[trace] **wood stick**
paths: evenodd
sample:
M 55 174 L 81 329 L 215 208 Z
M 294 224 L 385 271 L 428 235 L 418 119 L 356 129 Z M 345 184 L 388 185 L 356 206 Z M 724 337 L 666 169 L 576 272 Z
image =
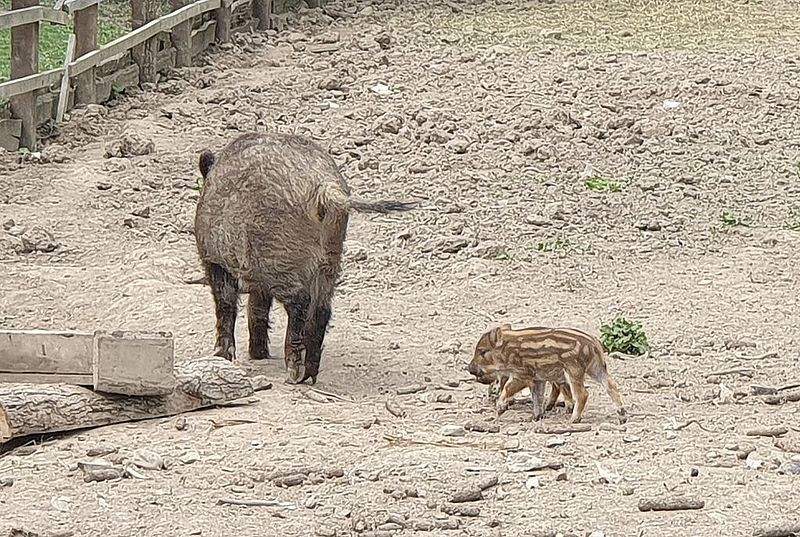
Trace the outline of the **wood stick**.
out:
M 75 48 L 75 33 L 69 35 L 67 48 L 65 56 L 64 69 L 64 73 L 62 77 L 56 116 L 56 123 L 61 123 L 63 120 L 67 105 L 70 82 L 69 71 L 69 64 L 72 62 Z
M 800 536 L 800 524 L 793 524 L 789 525 L 769 528 L 756 529 L 753 534 L 756 537 L 796 537 Z
M 712 372 L 706 375 L 706 378 L 709 378 L 717 376 L 722 376 L 732 374 L 739 374 L 745 376 L 751 377 L 756 371 L 751 368 L 734 368 L 732 369 L 723 370 L 715 372 Z
M 176 364 L 176 389 L 170 395 L 137 397 L 103 394 L 82 387 L 66 385 L 0 384 L 0 444 L 10 439 L 30 435 L 67 431 L 76 429 L 169 416 L 216 405 L 253 395 L 253 387 L 244 370 L 219 357 L 205 357 Z
M 707 429 L 696 419 L 692 419 L 680 424 L 676 425 L 672 430 L 677 431 L 684 429 L 693 424 L 696 424 L 702 430 L 708 432 L 715 432 L 715 431 Z
M 588 432 L 592 431 L 592 426 L 589 424 L 582 424 L 578 424 L 563 426 L 545 427 L 534 429 L 533 432 L 539 434 L 547 434 L 554 435 L 570 433 L 575 433 Z
M 224 498 L 220 498 L 217 502 L 218 505 L 231 505 L 253 507 L 273 507 L 278 506 L 288 508 L 287 506 L 292 504 L 272 499 L 268 500 L 252 499 Z
M 672 498 L 643 499 L 639 501 L 638 506 L 639 511 L 643 512 L 658 511 L 668 511 L 695 510 L 704 508 L 705 503 L 703 500 L 678 497 Z
M 783 404 L 787 402 L 800 402 L 800 391 L 799 391 L 782 394 L 771 395 L 764 398 L 765 403 L 772 405 L 776 405 Z
M 788 433 L 788 429 L 783 426 L 774 426 L 772 427 L 754 428 L 745 432 L 747 436 L 779 437 Z

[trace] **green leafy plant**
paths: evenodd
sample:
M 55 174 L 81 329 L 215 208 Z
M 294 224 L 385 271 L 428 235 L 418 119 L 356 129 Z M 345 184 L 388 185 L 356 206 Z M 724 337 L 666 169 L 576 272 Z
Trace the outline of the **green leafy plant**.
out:
M 622 190 L 622 186 L 619 182 L 606 179 L 598 176 L 594 176 L 587 179 L 585 183 L 586 187 L 592 190 L 600 192 L 619 192 Z
M 536 250 L 542 252 L 565 252 L 572 247 L 571 242 L 567 239 L 563 239 L 559 238 L 551 241 L 545 241 L 537 243 Z
M 732 227 L 737 226 L 747 226 L 746 222 L 740 217 L 732 212 L 727 210 L 723 212 L 721 218 L 723 225 Z
M 639 356 L 644 354 L 649 351 L 649 345 L 647 337 L 640 323 L 628 321 L 623 316 L 617 316 L 611 324 L 605 324 L 601 326 L 601 342 L 608 352 L 621 352 L 627 354 Z

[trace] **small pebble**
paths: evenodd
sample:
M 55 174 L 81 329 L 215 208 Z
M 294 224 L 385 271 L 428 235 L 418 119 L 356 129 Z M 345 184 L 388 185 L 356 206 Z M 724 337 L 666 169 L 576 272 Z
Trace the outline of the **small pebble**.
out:
M 464 428 L 460 426 L 454 425 L 446 425 L 440 431 L 441 436 L 456 437 L 460 437 L 465 436 L 466 432 Z

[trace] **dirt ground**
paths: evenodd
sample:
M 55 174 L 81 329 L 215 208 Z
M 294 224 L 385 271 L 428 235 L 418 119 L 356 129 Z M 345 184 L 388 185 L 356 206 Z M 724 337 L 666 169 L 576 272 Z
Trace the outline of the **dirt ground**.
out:
M 750 391 L 752 385 L 780 387 L 800 382 L 800 56 L 798 5 L 789 1 L 737 2 L 550 1 L 545 3 L 335 0 L 321 10 L 301 10 L 278 36 L 238 36 L 235 45 L 210 56 L 206 66 L 185 70 L 150 92 L 76 112 L 40 155 L 0 155 L 0 262 L 0 327 L 21 328 L 172 330 L 181 360 L 208 354 L 213 346 L 213 309 L 208 287 L 186 283 L 199 274 L 192 232 L 199 151 L 220 147 L 243 130 L 273 130 L 311 135 L 331 149 L 358 198 L 421 199 L 420 209 L 400 215 L 353 215 L 318 387 L 336 398 L 283 384 L 283 360 L 253 363 L 246 356 L 246 324 L 240 314 L 238 362 L 275 383 L 252 405 L 188 413 L 183 431 L 169 418 L 37 439 L 38 447 L 0 453 L 0 478 L 13 478 L 13 486 L 0 488 L 0 536 L 19 527 L 43 536 L 402 535 L 709 535 L 744 536 L 762 528 L 798 522 L 800 403 L 770 405 Z M 620 427 L 607 394 L 589 384 L 588 432 L 558 435 L 536 431 L 567 424 L 563 408 L 536 425 L 523 399 L 497 421 L 485 387 L 472 383 L 463 369 L 480 334 L 493 324 L 574 326 L 595 333 L 618 313 L 642 322 L 654 349 L 648 357 L 609 360 L 632 416 Z M 168 469 L 144 472 L 146 478 L 87 484 L 76 466 L 93 447 L 116 450 L 110 458 L 127 459 L 143 448 L 166 459 Z M 706 501 L 700 511 L 639 512 L 640 500 L 680 495 Z M 152 152 L 140 156 L 104 157 L 120 139 L 153 141 Z M 495 476 L 500 481 L 475 502 L 453 505 L 450 496 Z M 302 465 L 313 469 L 304 484 L 280 488 L 270 475 Z M 218 505 L 219 498 L 278 499 L 278 506 L 249 507 Z M 781 425 L 789 430 L 781 439 L 746 435 L 748 430 Z M 285 318 L 278 307 L 272 345 L 279 357 Z M 473 422 L 499 426 L 499 432 L 462 431 Z M 244 423 L 213 429 L 210 420 L 243 419 Z M 406 415 L 399 418 L 386 410 L 387 400 Z M 543 463 L 564 468 L 526 471 Z

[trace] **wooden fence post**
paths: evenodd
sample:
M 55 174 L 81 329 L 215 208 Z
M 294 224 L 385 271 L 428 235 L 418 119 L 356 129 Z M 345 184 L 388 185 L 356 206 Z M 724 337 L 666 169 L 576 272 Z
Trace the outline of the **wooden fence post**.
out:
M 231 19 L 231 0 L 221 0 L 220 6 L 216 11 L 216 25 L 215 34 L 216 40 L 220 43 L 226 43 L 230 41 Z
M 136 63 L 139 67 L 139 73 L 140 83 L 156 82 L 157 78 L 156 61 L 156 39 L 151 39 L 132 49 L 132 55 Z M 131 0 L 132 15 L 131 22 L 132 29 L 136 29 L 159 17 L 159 0 Z
M 97 49 L 98 25 L 98 3 L 93 4 L 74 12 L 75 58 L 79 58 L 84 55 Z M 91 104 L 97 102 L 95 79 L 95 69 L 91 68 L 75 77 L 75 104 Z
M 171 42 L 176 51 L 175 62 L 175 67 L 186 67 L 191 65 L 192 61 L 192 40 L 191 36 L 192 26 L 192 19 L 190 19 L 174 27 L 171 33 Z M 188 4 L 187 0 L 171 0 L 171 5 L 173 12 Z
M 272 0 L 252 0 L 253 16 L 258 22 L 257 29 L 261 31 L 267 30 L 271 28 Z
M 35 22 L 11 28 L 11 79 L 23 78 L 38 72 L 38 47 L 39 23 Z M 20 137 L 20 146 L 25 147 L 32 151 L 36 150 L 36 122 L 35 117 L 36 105 L 34 92 L 29 92 L 24 94 L 11 97 L 10 104 L 12 115 L 23 122 Z M 11 6 L 12 10 L 27 8 L 39 5 L 39 0 L 12 0 Z

